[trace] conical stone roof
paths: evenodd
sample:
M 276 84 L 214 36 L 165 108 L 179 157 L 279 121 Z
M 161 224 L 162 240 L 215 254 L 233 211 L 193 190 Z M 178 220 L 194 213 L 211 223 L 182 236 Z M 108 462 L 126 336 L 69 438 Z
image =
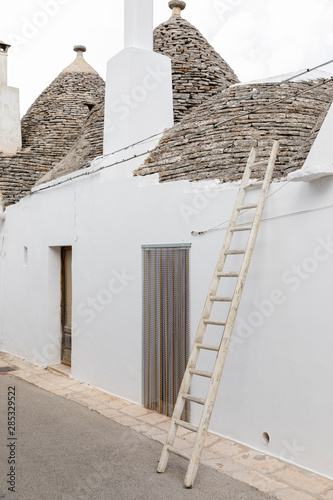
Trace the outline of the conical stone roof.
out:
M 186 2 L 169 2 L 169 6 L 173 8 L 173 14 L 169 20 L 159 25 L 154 31 L 154 50 L 171 58 L 172 62 L 174 106 L 174 115 L 175 123 L 181 120 L 184 115 L 220 91 L 239 81 L 235 73 L 224 60 L 213 48 L 200 32 L 186 20 L 176 13 L 178 8 L 173 5 Z
M 273 141 L 280 140 L 280 148 L 274 172 L 275 178 L 280 178 L 292 171 L 302 167 L 304 161 L 316 137 L 333 99 L 333 87 L 331 81 L 321 80 L 283 83 L 279 85 L 271 83 L 256 83 L 254 89 L 253 84 L 235 85 L 206 101 L 172 128 L 166 131 L 158 146 L 153 150 L 143 166 L 136 171 L 135 175 L 148 175 L 158 173 L 161 182 L 186 179 L 192 181 L 211 179 L 218 179 L 223 182 L 239 180 L 242 176 L 251 147 L 257 147 L 259 160 L 268 160 Z M 254 178 L 262 178 L 265 166 L 253 171 Z
M 83 47 L 78 47 L 76 60 L 62 72 L 58 76 L 41 94 L 27 112 L 21 121 L 22 133 L 22 150 L 15 155 L 0 155 L 0 186 L 6 205 L 14 203 L 27 194 L 39 178 L 60 162 L 69 152 L 80 136 L 88 117 L 95 106 L 104 101 L 105 82 L 83 59 Z
M 180 12 L 186 6 L 185 2 L 175 0 L 168 3 L 173 10 L 173 14 L 169 20 L 157 27 L 154 31 L 154 50 L 171 58 L 173 77 L 173 98 L 175 123 L 180 121 L 183 117 L 205 101 L 220 91 L 239 81 L 232 69 L 212 47 L 196 28 L 180 16 Z M 54 169 L 39 180 L 38 184 L 49 181 L 87 166 L 93 158 L 102 154 L 103 146 L 103 110 L 101 104 L 91 116 L 79 141 L 73 147 L 70 153 Z
M 89 116 L 82 132 L 79 138 L 75 143 L 66 157 L 61 160 L 53 169 L 44 175 L 37 181 L 36 185 L 39 185 L 69 174 L 81 169 L 89 167 L 93 159 L 103 155 L 103 142 L 104 120 L 104 101 L 94 107 Z
M 269 81 L 230 86 L 232 78 L 223 80 L 227 89 L 206 90 L 200 95 L 199 75 L 194 72 L 192 83 L 189 68 L 179 75 L 180 81 L 176 79 L 178 65 L 177 52 L 180 48 L 170 34 L 170 41 L 163 45 L 163 52 L 173 57 L 175 114 L 179 117 L 183 114 L 182 120 L 165 133 L 160 143 L 153 151 L 143 166 L 136 171 L 136 175 L 159 174 L 161 182 L 185 179 L 193 181 L 208 179 L 218 179 L 222 182 L 240 180 L 251 146 L 257 146 L 259 159 L 268 159 L 273 140 L 280 140 L 280 149 L 274 175 L 279 178 L 303 165 L 333 99 L 333 89 L 331 83 L 324 83 L 324 80 L 299 81 L 277 84 Z M 24 146 L 23 152 L 5 161 L 7 178 L 11 178 L 11 189 L 18 193 L 17 200 L 27 192 L 26 186 L 31 184 L 30 168 L 38 184 L 49 181 L 88 166 L 93 158 L 102 154 L 103 134 L 104 83 L 93 70 L 85 71 L 92 80 L 81 95 L 82 77 L 70 66 L 51 84 L 53 96 L 58 93 L 53 90 L 60 85 L 62 99 L 67 90 L 69 95 L 65 98 L 70 103 L 73 92 L 80 105 L 75 111 L 81 122 L 78 133 L 74 132 L 76 124 L 63 123 L 65 111 L 55 114 L 60 128 L 65 127 L 74 133 L 64 145 L 64 137 L 56 134 L 48 126 L 44 108 L 51 109 L 47 89 L 30 109 L 23 120 Z M 197 105 L 186 106 L 192 101 L 175 88 L 175 80 L 185 89 L 186 85 L 197 84 L 196 90 L 199 95 Z M 191 25 L 178 16 L 173 15 L 170 21 L 159 26 L 155 32 L 155 46 L 163 27 L 175 24 L 176 28 L 183 22 Z M 41 163 L 36 164 L 36 152 L 42 152 L 40 137 L 44 139 L 44 147 L 50 151 Z M 42 117 L 42 125 L 38 133 L 39 140 L 34 140 L 33 133 L 38 127 L 38 116 Z M 68 75 L 72 83 L 76 79 L 76 85 L 67 88 L 66 79 Z M 0 155 L 0 177 L 5 157 Z M 82 107 L 89 110 L 88 114 L 79 114 Z M 87 101 L 86 96 L 95 100 L 95 106 Z M 262 177 L 262 171 L 253 172 L 255 177 Z M 22 166 L 22 178 L 15 176 Z M 26 184 L 21 183 L 25 175 L 29 175 Z M 322 87 L 315 86 L 323 81 Z

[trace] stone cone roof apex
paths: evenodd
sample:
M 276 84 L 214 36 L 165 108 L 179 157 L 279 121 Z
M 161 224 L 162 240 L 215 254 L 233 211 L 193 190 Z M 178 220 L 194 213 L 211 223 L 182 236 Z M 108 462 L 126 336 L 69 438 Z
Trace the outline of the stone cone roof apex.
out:
M 169 1 L 169 8 L 172 9 L 172 15 L 175 16 L 181 16 L 181 11 L 185 9 L 186 5 L 186 2 L 181 0 L 173 0 Z
M 82 54 L 86 51 L 86 47 L 82 45 L 76 45 L 73 50 L 77 53 L 77 56 L 75 60 L 61 72 L 61 74 L 68 73 L 83 73 L 98 74 L 85 60 Z
M 154 51 L 160 53 L 171 58 L 173 77 L 174 111 L 175 123 L 179 121 L 183 116 L 207 99 L 222 90 L 240 81 L 231 68 L 215 50 L 200 32 L 183 17 L 173 14 L 167 21 L 159 25 L 154 31 Z M 175 1 L 169 3 L 174 6 Z

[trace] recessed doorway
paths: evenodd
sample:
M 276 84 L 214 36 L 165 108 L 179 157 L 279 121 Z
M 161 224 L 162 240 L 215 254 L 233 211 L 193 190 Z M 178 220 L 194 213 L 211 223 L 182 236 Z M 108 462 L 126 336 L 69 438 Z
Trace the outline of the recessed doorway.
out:
M 61 308 L 62 330 L 61 362 L 67 366 L 71 366 L 72 348 L 72 247 L 62 247 L 61 252 Z

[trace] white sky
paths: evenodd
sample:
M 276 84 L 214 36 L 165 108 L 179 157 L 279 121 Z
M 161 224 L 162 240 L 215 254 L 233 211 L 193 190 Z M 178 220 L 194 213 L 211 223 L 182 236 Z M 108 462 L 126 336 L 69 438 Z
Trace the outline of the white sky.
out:
M 187 6 L 182 16 L 197 27 L 234 70 L 242 81 L 258 79 L 311 67 L 333 58 L 333 0 L 187 0 Z M 0 40 L 12 44 L 9 54 L 9 85 L 20 88 L 22 115 L 41 92 L 75 57 L 73 46 L 77 44 L 87 45 L 86 59 L 105 80 L 106 61 L 123 48 L 123 0 L 1 0 Z M 167 20 L 171 14 L 167 0 L 154 0 L 155 16 L 155 25 Z M 333 63 L 322 70 L 333 72 Z

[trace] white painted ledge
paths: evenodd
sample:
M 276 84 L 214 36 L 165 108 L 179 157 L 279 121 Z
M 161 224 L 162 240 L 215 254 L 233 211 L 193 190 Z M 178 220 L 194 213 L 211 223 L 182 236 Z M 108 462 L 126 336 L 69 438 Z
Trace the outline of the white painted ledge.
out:
M 304 166 L 300 169 L 289 174 L 288 173 L 287 180 L 290 181 L 298 182 L 301 181 L 312 181 L 333 175 L 333 162 L 322 165 L 314 166 Z

